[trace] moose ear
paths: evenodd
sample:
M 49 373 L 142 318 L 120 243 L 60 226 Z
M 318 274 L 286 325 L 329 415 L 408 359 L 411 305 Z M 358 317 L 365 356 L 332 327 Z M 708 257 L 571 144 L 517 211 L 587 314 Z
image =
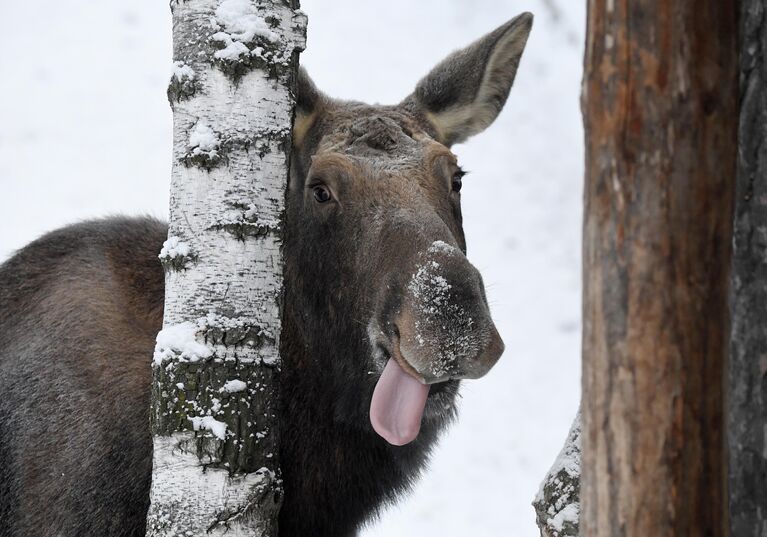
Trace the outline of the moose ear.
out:
M 298 73 L 296 87 L 296 100 L 295 117 L 293 127 L 293 145 L 300 146 L 309 130 L 314 123 L 318 113 L 323 96 L 318 90 L 304 68 L 300 67 Z
M 533 18 L 532 13 L 523 13 L 465 48 L 455 52 L 440 63 L 424 78 L 419 82 L 413 94 L 403 101 L 402 106 L 424 115 L 435 128 L 439 141 L 447 146 L 464 141 L 487 128 L 497 117 L 506 101 L 515 77 L 520 59 L 532 26 Z

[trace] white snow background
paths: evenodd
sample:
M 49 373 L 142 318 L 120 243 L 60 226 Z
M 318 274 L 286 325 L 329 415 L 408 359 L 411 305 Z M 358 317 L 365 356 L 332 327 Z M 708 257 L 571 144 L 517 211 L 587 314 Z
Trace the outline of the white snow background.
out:
M 580 252 L 583 149 L 579 99 L 586 3 L 567 0 L 394 0 L 383 2 L 352 0 L 304 0 L 302 7 L 309 17 L 308 47 L 301 59 L 320 88 L 332 96 L 384 103 L 398 102 L 436 62 L 523 11 L 535 12 L 535 23 L 507 107 L 488 131 L 453 149 L 470 174 L 464 179 L 463 208 L 470 260 L 483 272 L 493 313 L 508 350 L 488 377 L 464 384 L 460 421 L 444 436 L 425 477 L 411 495 L 363 532 L 366 537 L 464 536 L 495 537 L 537 537 L 531 501 L 543 476 L 562 446 L 578 403 L 580 387 Z M 2 1 L 4 27 L 0 39 L 0 135 L 0 261 L 40 234 L 76 220 L 118 213 L 166 216 L 171 154 L 171 113 L 164 93 L 172 69 L 170 12 L 166 0 L 71 0 Z

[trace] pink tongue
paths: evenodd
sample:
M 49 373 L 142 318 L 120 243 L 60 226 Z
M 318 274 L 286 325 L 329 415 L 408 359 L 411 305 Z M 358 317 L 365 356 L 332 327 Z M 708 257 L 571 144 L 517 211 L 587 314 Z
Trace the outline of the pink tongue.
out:
M 390 444 L 401 446 L 414 440 L 419 432 L 423 413 L 430 387 L 421 383 L 403 370 L 393 358 L 389 360 L 375 388 L 370 409 L 370 419 L 374 430 Z

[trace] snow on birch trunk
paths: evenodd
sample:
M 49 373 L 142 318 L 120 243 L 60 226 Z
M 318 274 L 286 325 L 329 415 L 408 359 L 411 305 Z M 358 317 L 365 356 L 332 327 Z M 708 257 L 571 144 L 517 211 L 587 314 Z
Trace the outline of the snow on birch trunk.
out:
M 147 534 L 151 536 L 183 536 L 222 535 L 274 536 L 282 494 L 278 459 L 278 431 L 276 427 L 282 280 L 280 241 L 289 158 L 294 84 L 300 50 L 305 46 L 306 20 L 296 1 L 262 0 L 191 0 L 170 2 L 173 15 L 174 63 L 168 94 L 174 114 L 174 141 L 169 236 L 159 256 L 166 269 L 166 292 L 163 330 L 158 334 L 153 366 L 151 425 L 154 438 L 154 462 Z

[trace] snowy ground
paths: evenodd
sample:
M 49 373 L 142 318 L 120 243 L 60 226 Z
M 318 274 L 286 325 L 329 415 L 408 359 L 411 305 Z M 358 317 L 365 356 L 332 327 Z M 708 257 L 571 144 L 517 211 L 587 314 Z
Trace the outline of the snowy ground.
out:
M 321 89 L 334 96 L 384 103 L 398 102 L 431 67 L 446 54 L 526 10 L 536 13 L 535 25 L 506 109 L 491 129 L 454 150 L 469 173 L 462 195 L 470 258 L 484 274 L 494 314 L 508 350 L 489 377 L 465 385 L 460 422 L 445 436 L 428 473 L 413 494 L 366 531 L 365 537 L 442 535 L 440 536 L 536 537 L 531 501 L 540 481 L 562 445 L 579 399 L 580 303 L 580 237 L 583 145 L 578 100 L 586 3 L 567 0 L 390 0 L 383 2 L 352 0 L 304 0 L 303 7 L 309 16 L 309 47 L 302 60 Z M 0 38 L 0 116 L 0 259 L 47 230 L 84 218 L 116 213 L 166 215 L 172 118 L 164 95 L 170 67 L 170 17 L 167 3 L 154 0 L 47 1 L 3 2 L 4 29 Z

